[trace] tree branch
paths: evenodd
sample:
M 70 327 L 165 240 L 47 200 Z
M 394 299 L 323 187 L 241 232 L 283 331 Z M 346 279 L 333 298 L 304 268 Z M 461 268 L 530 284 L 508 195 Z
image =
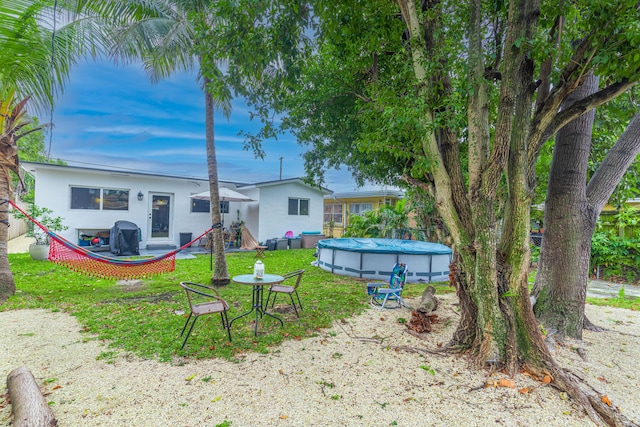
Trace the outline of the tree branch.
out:
M 568 108 L 558 113 L 546 129 L 543 129 L 541 141 L 545 141 L 568 123 L 572 121 L 586 112 L 603 104 L 615 98 L 629 89 L 637 83 L 625 79 L 620 82 L 615 83 L 573 104 Z
M 626 171 L 640 151 L 640 113 L 637 113 L 633 118 L 623 133 L 615 144 L 609 151 L 607 155 L 588 183 L 586 191 L 589 203 L 596 208 L 598 212 L 602 209 L 615 189 L 618 183 Z

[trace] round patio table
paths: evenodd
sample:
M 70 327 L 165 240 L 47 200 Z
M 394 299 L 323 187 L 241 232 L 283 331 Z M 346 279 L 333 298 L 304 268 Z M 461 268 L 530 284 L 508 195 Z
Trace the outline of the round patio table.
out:
M 257 332 L 259 317 L 266 315 L 278 320 L 283 327 L 284 325 L 283 320 L 276 316 L 267 312 L 263 308 L 263 287 L 283 282 L 285 277 L 273 274 L 264 274 L 261 279 L 254 278 L 253 274 L 246 274 L 244 275 L 235 276 L 231 279 L 236 283 L 250 285 L 253 287 L 252 298 L 252 306 L 251 310 L 236 317 L 230 321 L 230 326 L 236 320 L 250 314 L 255 311 L 254 335 L 257 336 Z

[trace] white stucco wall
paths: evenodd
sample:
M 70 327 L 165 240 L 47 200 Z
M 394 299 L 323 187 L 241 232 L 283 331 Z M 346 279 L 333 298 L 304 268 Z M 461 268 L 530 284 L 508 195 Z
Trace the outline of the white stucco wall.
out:
M 46 207 L 54 211 L 54 215 L 64 218 L 63 223 L 70 228 L 58 234 L 77 244 L 79 233 L 83 231 L 110 230 L 118 219 L 135 223 L 141 230 L 142 234 L 141 249 L 150 244 L 180 245 L 180 233 L 192 233 L 192 239 L 205 232 L 211 225 L 210 213 L 206 212 L 192 213 L 190 195 L 209 190 L 208 181 L 204 179 L 160 176 L 86 168 L 68 167 L 24 162 L 23 166 L 36 176 L 35 204 L 41 207 Z M 250 197 L 252 202 L 229 202 L 229 213 L 224 215 L 224 226 L 228 227 L 239 218 L 258 242 L 264 242 L 273 237 L 283 237 L 290 229 L 296 236 L 305 231 L 321 231 L 323 223 L 323 191 L 306 185 L 296 179 L 251 185 L 237 185 L 221 180 L 220 184 Z M 129 190 L 129 209 L 125 211 L 70 209 L 71 187 L 85 187 Z M 170 195 L 172 200 L 171 221 L 172 227 L 168 238 L 150 239 L 151 194 Z M 309 215 L 288 215 L 288 200 L 292 198 L 309 199 Z M 141 191 L 144 199 L 139 201 L 137 196 Z
M 271 238 L 283 238 L 286 232 L 290 230 L 297 236 L 304 231 L 321 231 L 323 223 L 323 192 L 296 181 L 274 185 L 259 186 L 260 192 L 259 230 L 257 239 L 262 243 Z M 288 215 L 288 209 L 289 198 L 309 199 L 309 215 Z
M 208 184 L 205 180 L 132 174 L 85 169 L 40 166 L 36 166 L 35 204 L 41 207 L 46 207 L 53 210 L 57 216 L 64 218 L 63 223 L 70 228 L 58 234 L 77 244 L 80 230 L 109 230 L 117 220 L 125 220 L 135 223 L 141 230 L 142 234 L 141 249 L 149 243 L 178 245 L 180 241 L 180 233 L 192 233 L 193 238 L 206 231 L 211 225 L 210 213 L 192 213 L 190 208 L 191 200 L 189 195 L 208 190 Z M 129 209 L 125 211 L 70 209 L 70 189 L 72 187 L 90 187 L 129 190 Z M 172 227 L 169 238 L 149 240 L 149 224 L 151 212 L 150 202 L 152 193 L 172 196 Z M 138 192 L 143 192 L 143 200 L 139 201 L 137 197 Z

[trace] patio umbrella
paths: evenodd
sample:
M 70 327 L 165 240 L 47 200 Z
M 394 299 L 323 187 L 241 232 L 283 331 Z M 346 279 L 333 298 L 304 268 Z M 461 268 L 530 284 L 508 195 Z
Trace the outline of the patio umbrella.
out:
M 245 195 L 225 187 L 219 187 L 219 201 L 242 202 L 255 201 L 249 197 Z M 203 200 L 210 200 L 210 191 L 205 191 L 200 193 L 189 196 L 194 199 Z
M 225 187 L 219 187 L 219 201 L 236 202 L 244 202 L 255 201 L 249 197 L 245 195 Z M 205 191 L 190 196 L 191 198 L 201 200 L 210 200 L 210 191 Z M 210 250 L 210 269 L 212 269 L 212 265 L 213 245 L 211 245 Z M 224 214 L 222 214 L 222 222 L 224 225 Z

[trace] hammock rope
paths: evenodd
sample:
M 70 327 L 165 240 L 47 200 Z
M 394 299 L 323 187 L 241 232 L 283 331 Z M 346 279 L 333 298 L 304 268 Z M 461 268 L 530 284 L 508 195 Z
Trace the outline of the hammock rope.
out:
M 219 222 L 191 241 L 172 251 L 158 256 L 138 259 L 116 259 L 96 253 L 73 243 L 51 231 L 24 211 L 9 199 L 9 203 L 48 235 L 51 241 L 48 259 L 57 264 L 62 265 L 74 271 L 96 277 L 122 279 L 132 279 L 143 278 L 170 272 L 175 270 L 175 260 L 177 254 L 205 236 L 215 228 L 219 228 L 223 225 Z

